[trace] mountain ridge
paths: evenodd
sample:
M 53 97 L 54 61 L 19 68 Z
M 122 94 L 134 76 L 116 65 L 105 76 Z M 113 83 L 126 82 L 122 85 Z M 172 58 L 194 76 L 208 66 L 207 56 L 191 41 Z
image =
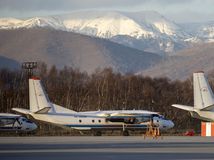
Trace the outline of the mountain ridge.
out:
M 173 80 L 185 80 L 190 77 L 191 77 L 192 73 L 198 71 L 203 71 L 208 74 L 214 71 L 213 63 L 214 59 L 214 43 L 206 43 L 208 44 L 203 44 L 197 45 L 191 48 L 180 51 L 176 56 L 167 57 L 166 59 L 161 61 L 155 65 L 149 68 L 137 73 L 137 75 L 148 75 L 151 77 L 167 77 Z
M 120 45 L 104 39 L 95 38 L 74 33 L 70 32 L 54 30 L 55 29 L 35 28 L 28 29 L 0 30 L 0 55 L 9 58 L 13 59 L 19 62 L 28 61 L 43 61 L 49 65 L 56 65 L 59 69 L 65 66 L 71 66 L 71 67 L 80 69 L 82 71 L 86 71 L 90 73 L 94 72 L 98 68 L 102 69 L 107 67 L 111 67 L 115 71 L 123 73 L 131 72 L 133 73 L 142 69 L 148 68 L 153 65 L 161 59 L 161 57 L 155 54 L 145 52 Z
M 190 47 L 196 43 L 203 42 L 212 42 L 214 38 L 214 32 L 213 28 L 214 24 L 209 24 L 210 26 L 205 27 L 201 25 L 201 28 L 191 32 L 186 30 L 180 25 L 174 22 L 163 16 L 157 12 L 151 11 L 133 12 L 107 11 L 84 11 L 80 12 L 73 12 L 69 14 L 53 16 L 40 17 L 36 17 L 24 20 L 15 19 L 13 23 L 13 19 L 9 19 L 7 24 L 5 18 L 0 20 L 0 29 L 12 29 L 25 28 L 42 27 L 53 28 L 59 30 L 73 32 L 96 37 L 108 39 L 120 44 L 146 51 L 151 51 L 157 53 L 161 55 L 170 54 L 170 55 L 182 49 Z M 153 48 L 154 44 L 156 46 L 154 50 Z

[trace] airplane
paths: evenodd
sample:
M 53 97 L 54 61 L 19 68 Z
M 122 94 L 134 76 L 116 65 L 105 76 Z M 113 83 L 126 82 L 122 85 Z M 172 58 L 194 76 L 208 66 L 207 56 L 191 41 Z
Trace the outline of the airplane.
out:
M 193 118 L 195 118 L 207 121 L 214 121 L 214 97 L 213 92 L 205 76 L 203 71 L 201 71 L 193 73 L 193 78 L 194 96 L 194 106 L 189 106 L 177 104 L 173 104 L 172 106 L 189 112 Z
M 101 135 L 101 130 L 122 130 L 124 135 L 129 135 L 128 130 L 146 129 L 152 119 L 153 124 L 157 126 L 162 130 L 165 130 L 173 127 L 174 123 L 170 120 L 165 119 L 163 116 L 156 112 L 152 112 L 143 110 L 121 110 L 99 111 L 77 112 L 55 104 L 50 101 L 43 87 L 39 78 L 34 77 L 29 79 L 29 87 L 30 109 L 13 108 L 12 110 L 22 114 L 29 115 L 33 117 L 34 119 L 54 124 L 60 126 L 80 130 L 78 131 L 90 130 L 94 132 L 94 135 Z
M 0 131 L 5 131 L 9 132 L 7 131 L 24 132 L 30 132 L 35 130 L 36 128 L 37 130 L 37 125 L 28 119 L 24 117 L 23 117 L 20 115 L 5 113 L 0 113 Z

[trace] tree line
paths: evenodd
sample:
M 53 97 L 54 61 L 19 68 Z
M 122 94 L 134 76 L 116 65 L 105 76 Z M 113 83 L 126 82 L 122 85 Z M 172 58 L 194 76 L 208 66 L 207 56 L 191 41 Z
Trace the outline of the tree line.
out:
M 159 112 L 167 118 L 172 119 L 175 124 L 175 129 L 196 129 L 200 128 L 200 121 L 190 117 L 189 113 L 172 107 L 171 105 L 175 103 L 193 106 L 193 89 L 192 78 L 182 81 L 177 80 L 173 81 L 167 78 L 153 78 L 141 76 L 139 75 L 115 73 L 110 67 L 102 70 L 97 70 L 90 75 L 85 72 L 81 72 L 77 69 L 74 69 L 70 67 L 65 67 L 62 69 L 58 69 L 53 65 L 49 70 L 46 65 L 47 64 L 41 63 L 36 71 L 36 75 L 40 77 L 51 101 L 62 106 L 77 111 L 104 110 L 114 110 L 131 109 L 139 110 L 139 109 Z M 19 108 L 29 108 L 28 89 L 28 77 L 24 70 L 16 70 L 0 69 L 0 112 L 11 112 L 11 108 L 15 107 Z M 211 84 L 214 84 L 212 79 Z

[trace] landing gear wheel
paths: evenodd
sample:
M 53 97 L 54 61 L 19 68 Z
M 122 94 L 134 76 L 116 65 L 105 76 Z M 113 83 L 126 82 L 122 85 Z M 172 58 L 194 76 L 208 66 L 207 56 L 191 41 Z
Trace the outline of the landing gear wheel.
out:
M 94 131 L 94 136 L 102 136 L 102 132 L 100 131 L 96 131 L 95 133 Z
M 129 132 L 126 130 L 122 132 L 123 136 L 129 136 Z

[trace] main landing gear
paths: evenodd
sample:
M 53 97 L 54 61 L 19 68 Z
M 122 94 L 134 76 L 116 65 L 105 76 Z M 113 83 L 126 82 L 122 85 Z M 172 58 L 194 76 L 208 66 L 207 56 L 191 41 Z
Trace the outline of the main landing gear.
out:
M 102 132 L 100 131 L 96 131 L 92 134 L 95 136 L 102 136 Z
M 129 136 L 129 134 L 128 130 L 124 130 L 123 132 L 122 130 L 122 135 L 125 136 Z

